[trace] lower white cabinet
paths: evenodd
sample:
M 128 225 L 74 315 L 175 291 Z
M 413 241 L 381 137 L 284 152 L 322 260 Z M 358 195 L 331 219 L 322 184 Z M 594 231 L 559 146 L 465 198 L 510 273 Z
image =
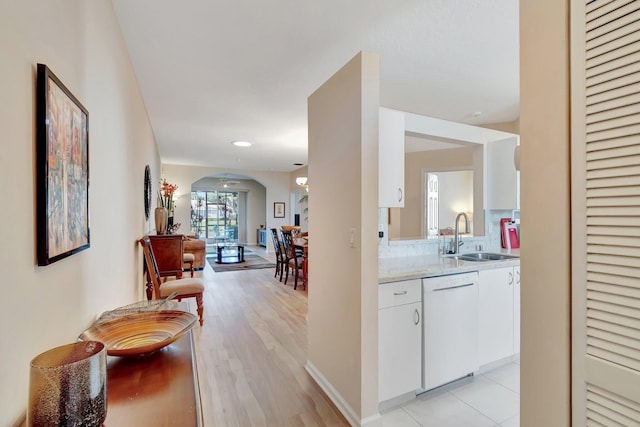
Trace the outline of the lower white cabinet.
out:
M 420 388 L 422 373 L 422 323 L 421 280 L 413 280 L 379 285 L 379 310 L 378 314 L 379 348 L 379 402 L 385 401 Z
M 515 309 L 516 300 L 514 291 L 515 285 L 515 277 L 514 266 L 489 270 L 483 270 L 479 272 L 479 365 L 482 366 L 510 356 L 514 354 L 515 328 Z

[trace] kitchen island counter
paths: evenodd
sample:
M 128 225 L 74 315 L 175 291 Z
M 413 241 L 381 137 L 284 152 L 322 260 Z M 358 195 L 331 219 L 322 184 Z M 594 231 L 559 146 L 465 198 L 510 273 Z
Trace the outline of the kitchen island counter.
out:
M 388 283 L 421 278 L 430 277 L 474 271 L 493 269 L 501 267 L 515 266 L 520 264 L 520 258 L 480 262 L 459 260 L 447 255 L 430 255 L 426 256 L 415 256 L 384 258 L 379 258 L 378 263 L 378 270 L 379 284 L 384 284 Z M 492 253 L 498 253 L 517 256 L 519 257 L 519 249 L 509 250 L 489 250 L 483 252 Z

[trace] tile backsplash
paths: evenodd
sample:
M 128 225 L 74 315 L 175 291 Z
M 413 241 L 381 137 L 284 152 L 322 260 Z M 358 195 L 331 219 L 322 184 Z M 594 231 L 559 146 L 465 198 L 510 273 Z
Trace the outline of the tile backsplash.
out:
M 442 236 L 432 239 L 424 239 L 388 240 L 388 210 L 385 208 L 379 208 L 378 223 L 383 234 L 383 238 L 379 238 L 378 252 L 379 258 L 388 258 L 408 256 L 421 256 L 436 255 L 443 252 L 448 249 L 454 237 L 450 236 Z M 463 237 L 464 245 L 460 247 L 462 252 L 466 252 L 478 250 L 499 250 L 501 246 L 500 221 L 501 218 L 511 217 L 513 211 L 491 210 L 486 212 L 485 219 L 486 222 L 485 229 L 487 231 L 485 236 L 472 237 Z

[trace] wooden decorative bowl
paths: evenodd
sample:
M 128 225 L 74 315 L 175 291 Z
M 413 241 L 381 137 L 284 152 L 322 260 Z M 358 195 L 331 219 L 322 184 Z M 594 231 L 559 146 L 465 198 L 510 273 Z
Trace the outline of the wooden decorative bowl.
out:
M 197 320 L 197 316 L 187 312 L 176 310 L 164 310 L 160 311 L 142 312 L 123 316 L 100 323 L 95 324 L 83 332 L 79 337 L 78 341 L 100 341 L 106 345 L 108 355 L 126 357 L 143 356 L 154 352 L 172 343 L 191 329 Z

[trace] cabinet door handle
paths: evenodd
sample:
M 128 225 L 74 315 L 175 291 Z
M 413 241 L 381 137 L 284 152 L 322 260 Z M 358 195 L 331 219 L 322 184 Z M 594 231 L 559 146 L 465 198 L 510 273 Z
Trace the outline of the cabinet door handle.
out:
M 398 292 L 394 292 L 394 296 L 406 295 L 407 293 L 407 292 L 405 289 L 404 291 Z
M 520 272 L 518 269 L 517 274 L 516 284 L 520 284 Z
M 417 325 L 420 323 L 420 312 L 416 308 L 414 312 L 415 313 L 414 318 L 414 324 Z
M 509 285 L 510 287 L 513 283 L 513 281 L 514 277 L 512 272 L 509 272 Z
M 398 188 L 398 202 L 401 202 L 403 197 L 403 192 L 402 188 Z

